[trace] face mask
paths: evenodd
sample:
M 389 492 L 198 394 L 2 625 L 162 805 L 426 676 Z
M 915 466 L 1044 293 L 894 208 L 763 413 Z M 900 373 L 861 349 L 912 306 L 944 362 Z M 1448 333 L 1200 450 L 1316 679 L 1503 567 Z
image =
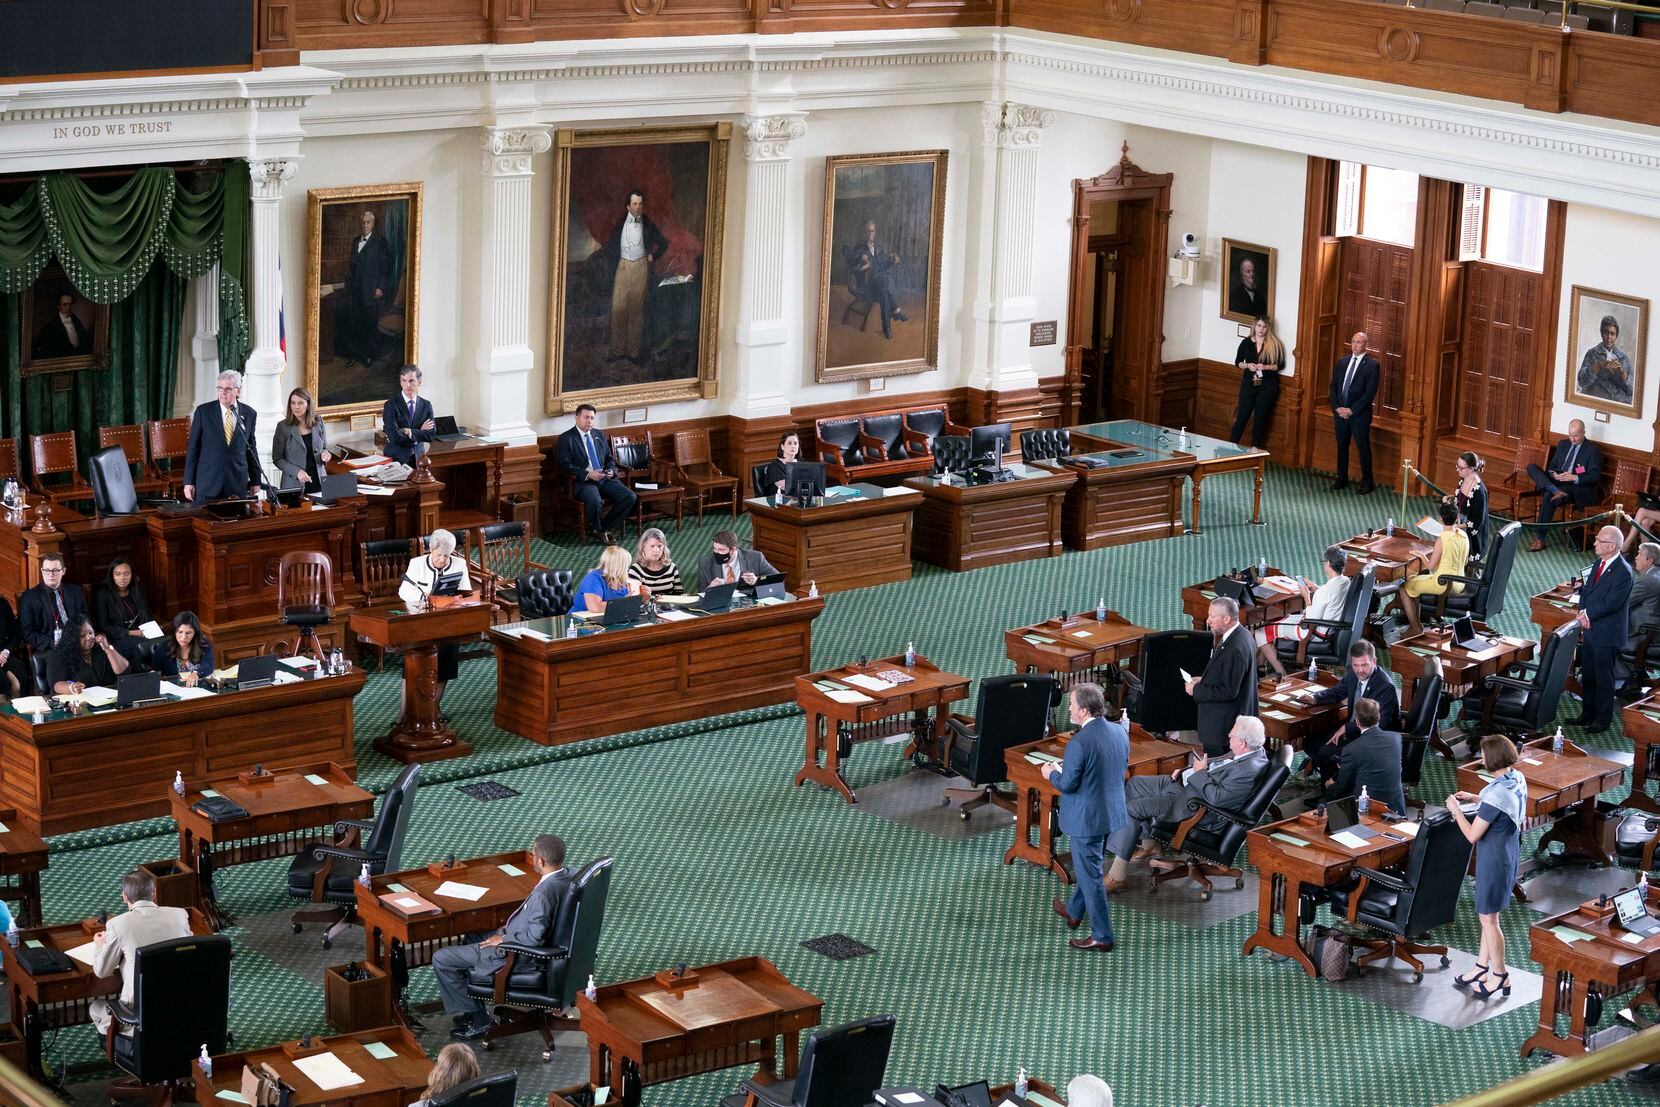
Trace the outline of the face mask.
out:
M 732 559 L 733 551 L 729 550 L 723 554 L 717 552 L 716 555 L 718 561 L 722 563 L 728 562 Z

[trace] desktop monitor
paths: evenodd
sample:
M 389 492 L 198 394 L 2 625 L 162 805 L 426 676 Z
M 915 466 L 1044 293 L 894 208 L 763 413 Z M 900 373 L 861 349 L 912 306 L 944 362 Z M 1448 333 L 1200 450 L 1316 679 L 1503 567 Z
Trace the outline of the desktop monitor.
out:
M 824 464 L 820 462 L 798 461 L 786 465 L 784 493 L 790 499 L 814 498 L 824 496 L 826 491 L 826 472 Z
M 1012 427 L 1008 422 L 974 427 L 970 431 L 970 459 L 974 462 L 980 462 L 994 454 L 1000 459 L 1003 452 L 1008 449 L 1012 440 Z

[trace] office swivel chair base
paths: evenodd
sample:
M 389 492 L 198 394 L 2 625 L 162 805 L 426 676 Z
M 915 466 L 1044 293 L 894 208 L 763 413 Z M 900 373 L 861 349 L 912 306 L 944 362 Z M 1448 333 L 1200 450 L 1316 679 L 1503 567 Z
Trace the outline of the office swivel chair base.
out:
M 555 1047 L 555 1035 L 558 1031 L 580 1029 L 577 1018 L 555 1010 L 529 1009 L 514 1007 L 497 1007 L 495 1024 L 480 1041 L 480 1048 L 487 1052 L 493 1049 L 493 1041 L 533 1030 L 539 1033 L 544 1043 L 544 1048 L 541 1056 L 544 1063 L 551 1062 Z
M 291 648 L 290 656 L 297 657 L 304 655 L 309 656 L 320 663 L 324 660 L 320 645 L 320 641 L 312 626 L 307 625 L 302 627 Z
M 1351 942 L 1355 945 L 1364 947 L 1370 951 L 1358 957 L 1356 963 L 1357 975 L 1364 975 L 1368 966 L 1381 960 L 1386 967 L 1391 961 L 1399 960 L 1408 965 L 1414 970 L 1412 981 L 1415 985 L 1422 982 L 1425 964 L 1414 955 L 1433 955 L 1439 957 L 1441 968 L 1451 965 L 1447 947 L 1443 945 L 1419 943 L 1404 937 L 1375 938 L 1356 936 L 1351 936 Z
M 1187 857 L 1176 862 L 1177 867 L 1164 871 L 1153 870 L 1150 892 L 1156 895 L 1160 884 L 1176 880 L 1191 880 L 1201 887 L 1201 901 L 1210 901 L 1215 889 L 1211 878 L 1233 878 L 1235 891 L 1244 887 L 1243 870 L 1203 861 L 1193 857 Z
M 948 806 L 953 798 L 965 800 L 959 808 L 959 815 L 962 821 L 966 822 L 970 820 L 975 809 L 987 806 L 995 806 L 1013 815 L 1015 811 L 1016 799 L 1014 795 L 1003 791 L 992 785 L 986 785 L 976 788 L 947 788 L 943 793 L 940 806 Z
M 109 1085 L 108 1094 L 111 1105 L 118 1104 L 142 1103 L 158 1107 L 171 1107 L 175 1102 L 175 1085 L 171 1083 L 158 1085 L 147 1085 L 128 1080 Z M 180 1096 L 177 1102 L 189 1102 L 195 1098 L 186 1094 Z
M 332 948 L 332 942 L 341 933 L 353 926 L 360 925 L 354 906 L 340 906 L 332 908 L 300 911 L 293 914 L 291 918 L 293 933 L 297 934 L 302 933 L 304 923 L 327 923 L 328 927 L 322 939 L 322 948 L 326 950 Z

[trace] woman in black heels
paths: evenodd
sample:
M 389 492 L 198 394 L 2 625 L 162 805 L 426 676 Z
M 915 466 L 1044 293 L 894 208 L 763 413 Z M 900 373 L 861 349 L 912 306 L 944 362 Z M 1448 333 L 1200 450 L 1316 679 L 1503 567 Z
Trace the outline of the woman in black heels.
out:
M 1526 783 L 1514 768 L 1518 758 L 1517 748 L 1503 735 L 1489 735 L 1480 742 L 1483 767 L 1493 780 L 1478 795 L 1458 790 L 1447 798 L 1447 809 L 1467 839 L 1477 845 L 1475 898 L 1481 934 L 1477 965 L 1472 973 L 1454 978 L 1458 987 L 1473 987 L 1476 998 L 1486 999 L 1499 992 L 1508 998 L 1511 988 L 1505 964 L 1505 940 L 1499 921 L 1502 910 L 1510 901 L 1518 873 L 1520 833 L 1526 802 Z M 1480 801 L 1473 824 L 1465 815 L 1460 804 Z

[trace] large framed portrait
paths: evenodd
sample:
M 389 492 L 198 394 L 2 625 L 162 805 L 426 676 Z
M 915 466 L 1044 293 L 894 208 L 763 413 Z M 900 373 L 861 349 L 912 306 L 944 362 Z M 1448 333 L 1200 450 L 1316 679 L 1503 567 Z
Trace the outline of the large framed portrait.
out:
M 1224 238 L 1222 249 L 1224 283 L 1220 313 L 1222 318 L 1249 325 L 1259 317 L 1273 318 L 1272 309 L 1276 259 L 1276 249 Z
M 1565 401 L 1613 414 L 1636 417 L 1641 415 L 1649 300 L 1575 285 L 1571 290 L 1569 358 L 1565 380 Z
M 88 369 L 106 369 L 109 364 L 109 306 L 94 303 L 77 291 L 55 259 L 44 268 L 32 286 L 25 290 L 20 298 L 20 375 L 24 377 Z
M 940 283 L 947 170 L 946 150 L 827 157 L 825 169 L 823 239 L 815 378 L 819 383 L 926 372 L 937 365 Z
M 396 393 L 401 366 L 418 363 L 418 341 L 422 182 L 309 190 L 307 267 L 305 290 L 305 383 L 322 415 L 340 417 L 379 411 L 387 398 Z
M 549 297 L 546 414 L 558 415 L 585 403 L 604 408 L 713 397 L 718 391 L 717 348 L 730 122 L 709 125 L 556 132 Z

